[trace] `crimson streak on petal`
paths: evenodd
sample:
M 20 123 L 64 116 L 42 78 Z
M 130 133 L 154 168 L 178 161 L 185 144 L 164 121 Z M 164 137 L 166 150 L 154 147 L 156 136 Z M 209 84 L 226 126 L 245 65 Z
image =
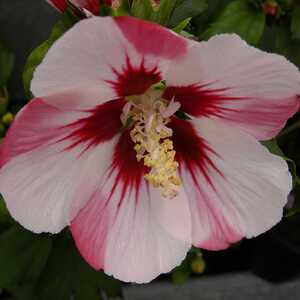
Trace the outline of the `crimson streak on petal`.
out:
M 189 171 L 197 188 L 200 189 L 196 175 L 196 171 L 199 170 L 209 184 L 214 188 L 214 183 L 212 182 L 208 173 L 209 168 L 212 168 L 216 171 L 222 176 L 213 162 L 210 158 L 210 155 L 217 155 L 210 147 L 205 140 L 199 137 L 192 125 L 192 124 L 187 121 L 181 120 L 182 119 L 173 118 L 171 123 L 171 127 L 173 131 L 173 138 L 174 148 L 176 152 L 176 159 L 182 167 L 183 163 Z
M 193 242 L 194 246 L 210 250 L 219 250 L 228 248 L 232 244 L 238 241 L 242 238 L 241 234 L 229 223 L 221 209 L 225 204 L 216 202 L 220 191 L 220 186 L 217 185 L 217 182 L 213 181 L 212 174 L 217 175 L 226 180 L 223 174 L 218 168 L 213 161 L 213 157 L 220 157 L 208 144 L 206 141 L 197 134 L 192 124 L 186 121 L 175 119 L 172 122 L 172 128 L 174 132 L 174 147 L 176 151 L 178 161 L 180 165 L 180 170 L 185 190 L 190 200 L 190 203 L 193 210 L 192 216 L 194 225 Z M 191 181 L 186 180 L 190 177 Z M 200 243 L 198 239 L 202 239 Z
M 233 109 L 225 108 L 223 102 L 229 101 L 244 100 L 240 97 L 230 97 L 226 96 L 226 92 L 229 88 L 215 89 L 208 89 L 208 85 L 203 85 L 193 84 L 195 85 L 181 86 L 169 86 L 164 93 L 163 98 L 170 100 L 174 98 L 174 100 L 180 102 L 182 110 L 186 113 L 196 117 L 203 116 L 216 116 L 221 117 L 224 111 L 230 111 Z
M 83 143 L 85 151 L 101 143 L 111 139 L 119 133 L 122 125 L 120 119 L 121 112 L 124 104 L 124 100 L 119 99 L 106 102 L 102 105 L 96 107 L 92 110 L 87 111 L 88 116 L 66 126 L 64 127 L 74 129 L 71 133 L 63 138 L 64 141 L 71 141 L 71 144 L 64 150 L 68 151 Z M 126 193 L 134 192 L 136 201 L 138 201 L 140 184 L 146 169 L 142 163 L 137 161 L 133 143 L 130 136 L 130 130 L 125 130 L 120 136 L 114 150 L 112 162 L 108 176 L 108 179 L 112 178 L 114 183 L 107 200 L 108 202 L 118 187 L 121 191 L 119 204 L 120 206 Z
M 117 174 L 116 176 L 114 185 L 111 192 L 110 197 L 112 196 L 116 189 L 116 188 L 121 189 L 121 193 L 120 200 L 118 206 L 120 206 L 126 193 L 135 192 L 135 200 L 138 201 L 141 182 L 146 171 L 146 167 L 144 166 L 142 162 L 138 162 L 136 156 L 136 152 L 134 149 L 134 144 L 131 139 L 130 135 L 130 131 L 129 129 L 123 132 L 116 146 L 111 167 L 111 171 L 109 177 L 113 174 Z
M 118 133 L 122 125 L 120 117 L 124 103 L 124 100 L 120 99 L 112 100 L 105 103 L 97 106 L 93 109 L 86 111 L 88 116 L 80 119 L 64 127 L 74 129 L 69 135 L 65 136 L 62 140 L 71 140 L 71 144 L 67 147 L 66 151 L 72 149 L 80 144 L 85 143 L 85 150 L 111 139 Z
M 143 94 L 149 87 L 161 80 L 161 76 L 158 70 L 157 65 L 150 69 L 145 68 L 145 60 L 143 59 L 138 67 L 134 67 L 131 62 L 127 55 L 125 64 L 123 67 L 121 72 L 116 70 L 117 69 L 112 68 L 113 73 L 117 76 L 115 81 L 107 81 L 116 91 L 119 96 L 122 97 L 133 95 Z
M 105 260 L 105 251 L 108 232 L 113 223 L 113 211 L 109 205 L 107 205 L 107 197 L 98 189 L 89 200 L 87 205 L 85 206 L 71 223 L 71 232 L 78 248 L 84 258 L 91 266 L 97 270 L 103 269 Z
M 139 196 L 139 192 L 141 183 L 145 168 L 142 163 L 139 163 L 136 158 L 136 153 L 133 149 L 134 145 L 130 137 L 130 131 L 126 130 L 121 135 L 116 145 L 110 170 L 105 180 L 99 188 L 93 195 L 87 205 L 81 211 L 73 221 L 71 225 L 71 231 L 78 247 L 80 251 L 90 265 L 99 270 L 104 268 L 105 255 L 107 238 L 108 233 L 122 204 L 124 199 L 134 199 L 137 203 Z M 105 191 L 104 187 L 110 180 L 113 184 L 110 192 Z M 113 202 L 114 195 L 118 197 L 116 208 Z M 135 197 L 129 197 L 130 193 L 135 193 Z

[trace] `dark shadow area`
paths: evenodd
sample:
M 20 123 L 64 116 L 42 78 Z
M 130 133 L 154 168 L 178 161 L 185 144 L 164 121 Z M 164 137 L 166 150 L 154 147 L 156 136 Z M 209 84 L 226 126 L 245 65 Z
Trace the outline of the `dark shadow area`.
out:
M 44 0 L 0 0 L 0 37 L 10 50 L 16 54 L 16 65 L 9 86 L 10 93 L 13 100 L 24 100 L 24 94 L 22 80 L 22 75 L 25 63 L 27 58 L 34 48 L 46 40 L 50 33 L 53 25 L 56 21 L 59 15 L 56 11 L 49 6 Z

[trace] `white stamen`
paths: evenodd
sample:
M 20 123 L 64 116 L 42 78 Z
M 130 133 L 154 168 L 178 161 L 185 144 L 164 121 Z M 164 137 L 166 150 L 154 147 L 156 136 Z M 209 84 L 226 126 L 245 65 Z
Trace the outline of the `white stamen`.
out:
M 162 107 L 160 108 L 160 112 L 164 118 L 168 118 L 176 113 L 179 109 L 181 105 L 179 102 L 175 102 L 173 97 L 171 101 L 169 103 L 167 107 Z
M 165 126 L 170 122 L 171 118 L 180 107 L 180 103 L 174 101 L 174 98 L 170 101 L 162 99 L 162 91 L 158 91 L 154 89 L 149 89 L 144 95 L 140 95 L 127 97 L 128 103 L 124 106 L 121 120 L 128 120 L 128 118 L 133 118 L 134 126 L 130 133 L 132 141 L 135 143 L 136 156 L 138 161 L 143 161 L 144 165 L 151 170 L 145 175 L 145 179 L 155 187 L 160 189 L 164 197 L 171 198 L 176 196 L 180 187 L 181 183 L 177 170 L 179 165 L 175 160 L 175 151 L 173 146 L 173 142 L 169 139 L 173 133 L 172 129 Z

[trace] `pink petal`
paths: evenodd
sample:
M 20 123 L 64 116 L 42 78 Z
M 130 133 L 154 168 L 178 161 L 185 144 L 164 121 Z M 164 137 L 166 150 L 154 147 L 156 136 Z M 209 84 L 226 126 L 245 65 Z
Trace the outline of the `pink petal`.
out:
M 222 117 L 224 109 L 223 104 L 225 102 L 234 100 L 239 101 L 244 100 L 240 98 L 232 99 L 232 97 L 227 97 L 225 94 L 227 89 L 211 90 L 206 86 L 202 86 L 194 84 L 193 85 L 181 86 L 171 86 L 167 87 L 164 93 L 163 98 L 171 101 L 175 101 L 181 103 L 181 110 L 192 116 L 200 117 L 202 116 L 209 117 L 214 116 L 218 117 Z
M 122 100 L 111 101 L 84 111 L 74 110 L 62 110 L 50 105 L 42 99 L 35 99 L 30 102 L 18 115 L 2 145 L 0 155 L 0 191 L 4 197 L 8 208 L 12 216 L 25 227 L 35 232 L 58 232 L 67 225 L 84 205 L 95 191 L 104 173 L 109 166 L 112 159 L 112 152 L 116 137 L 122 125 L 119 117 L 122 111 L 123 104 Z M 68 98 L 76 104 L 75 93 L 70 93 Z
M 292 188 L 292 181 L 286 162 L 277 156 L 271 154 L 251 136 L 241 131 L 237 128 L 220 121 L 204 118 L 193 121 L 193 125 L 184 121 L 178 121 L 173 125 L 174 137 L 174 143 L 181 169 L 181 173 L 185 188 L 190 204 L 192 216 L 193 242 L 195 246 L 211 250 L 225 249 L 243 237 L 251 238 L 265 232 L 281 220 L 284 206 L 287 201 L 288 194 Z
M 18 113 L 1 146 L 0 168 L 10 160 L 21 154 L 25 153 L 43 145 L 47 144 L 61 133 L 60 127 L 63 123 L 62 119 L 58 118 L 60 111 L 56 108 L 46 104 L 40 99 L 35 99 L 27 105 Z M 56 126 L 50 126 L 55 117 Z M 35 125 L 39 123 L 39 127 Z
M 249 46 L 236 35 L 225 34 L 214 37 L 207 42 L 196 43 L 191 40 L 186 57 L 172 64 L 166 76 L 168 89 L 164 97 L 171 100 L 174 96 L 176 101 L 180 101 L 183 111 L 194 116 L 213 116 L 239 127 L 246 132 L 261 140 L 269 139 L 275 136 L 285 124 L 288 118 L 292 116 L 299 108 L 300 80 L 300 74 L 297 68 L 289 62 L 285 58 L 275 54 L 266 53 Z
M 170 200 L 161 198 L 160 194 L 147 185 L 143 178 L 144 168 L 136 159 L 132 144 L 128 132 L 123 134 L 116 147 L 111 171 L 107 175 L 95 194 L 91 197 L 89 202 L 72 223 L 71 229 L 78 248 L 89 264 L 96 269 L 103 269 L 106 273 L 124 281 L 136 282 L 140 283 L 152 280 L 161 273 L 168 272 L 182 261 L 190 246 L 191 223 L 188 203 L 183 192 L 177 198 Z
M 34 95 L 39 96 L 46 96 L 64 91 L 77 89 L 87 94 L 92 90 L 91 98 L 97 105 L 97 100 L 102 98 L 103 94 L 111 94 L 105 100 L 127 95 L 131 95 L 143 93 L 152 85 L 160 81 L 170 62 L 170 58 L 182 56 L 185 52 L 186 41 L 163 27 L 129 17 L 124 17 L 115 19 L 108 17 L 104 18 L 94 17 L 78 23 L 53 45 L 40 65 L 35 72 L 31 88 Z M 140 37 L 140 43 L 145 43 L 151 45 L 157 45 L 155 50 L 143 51 L 137 48 L 136 42 L 128 39 L 126 33 L 130 35 L 137 28 L 141 28 Z M 124 22 L 124 28 L 120 27 Z M 160 41 L 160 45 L 156 44 Z
M 167 59 L 172 59 L 181 57 L 185 55 L 187 51 L 187 47 L 188 43 L 186 39 L 183 38 L 171 31 L 157 24 L 142 20 L 138 20 L 132 17 L 119 17 L 114 20 L 130 44 L 134 45 L 139 53 L 145 56 L 151 55 L 156 56 Z

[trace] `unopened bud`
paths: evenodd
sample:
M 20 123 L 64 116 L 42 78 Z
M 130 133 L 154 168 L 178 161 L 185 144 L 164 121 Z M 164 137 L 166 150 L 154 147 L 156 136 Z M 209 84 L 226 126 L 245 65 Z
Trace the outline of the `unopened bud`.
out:
M 160 0 L 151 0 L 151 2 L 153 9 L 158 9 L 160 5 Z
M 266 15 L 274 16 L 278 16 L 277 15 L 279 11 L 279 6 L 277 2 L 267 2 L 263 4 L 262 5 L 263 10 Z
M 204 273 L 204 272 L 206 268 L 206 264 L 202 256 L 198 256 L 192 260 L 191 265 L 192 272 L 196 274 L 200 274 Z
M 175 270 L 172 274 L 172 279 L 173 283 L 178 284 L 183 284 L 188 280 L 190 275 L 187 271 L 179 269 L 177 270 Z
M 6 114 L 2 116 L 2 123 L 8 126 L 12 123 L 14 119 L 14 115 L 12 113 L 8 112 Z
M 116 10 L 120 8 L 122 4 L 122 0 L 106 0 L 105 3 L 108 6 L 112 6 L 110 7 L 114 10 Z

